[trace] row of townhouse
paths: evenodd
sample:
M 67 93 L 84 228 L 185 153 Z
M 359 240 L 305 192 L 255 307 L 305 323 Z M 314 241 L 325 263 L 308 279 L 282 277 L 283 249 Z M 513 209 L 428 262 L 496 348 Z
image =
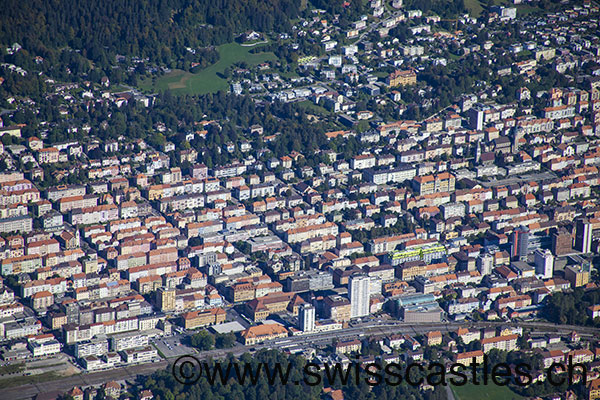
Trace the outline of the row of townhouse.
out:
M 90 340 L 95 336 L 115 334 L 139 330 L 140 326 L 138 316 L 124 319 L 83 325 L 71 324 L 67 324 L 62 327 L 64 340 L 67 345 Z
M 160 199 L 164 197 L 172 197 L 190 194 L 196 194 L 205 192 L 209 192 L 222 189 L 218 179 L 208 178 L 202 180 L 193 178 L 181 182 L 169 184 L 162 184 L 152 185 L 144 190 L 144 194 L 147 199 L 151 201 Z
M 24 216 L 28 214 L 28 207 L 24 204 L 18 203 L 14 204 L 5 206 L 0 206 L 0 219 L 20 216 Z
M 205 194 L 197 193 L 192 194 L 185 194 L 176 196 L 168 197 L 162 197 L 158 200 L 159 208 L 160 212 L 173 211 L 195 209 L 204 207 L 207 197 Z
M 132 267 L 126 270 L 126 276 L 129 281 L 133 282 L 140 278 L 153 275 L 159 276 L 178 271 L 177 263 L 173 262 L 162 262 L 153 264 L 143 265 Z
M 455 189 L 455 184 L 456 180 L 454 175 L 446 172 L 432 175 L 416 176 L 411 182 L 413 188 L 418 195 L 423 195 L 441 192 L 453 192 Z
M 4 276 L 23 273 L 32 273 L 38 268 L 43 266 L 42 257 L 38 255 L 26 255 L 22 256 L 14 257 L 4 259 L 0 261 L 2 275 Z
M 27 215 L 21 215 L 17 216 L 13 216 L 5 218 L 0 219 L 0 233 L 12 233 L 16 232 L 27 233 L 32 232 L 33 228 L 33 219 Z
M 44 267 L 52 267 L 56 265 L 75 261 L 79 260 L 87 255 L 81 248 L 75 248 L 73 249 L 65 250 L 47 254 L 42 258 Z
M 277 232 L 283 232 L 292 229 L 302 228 L 310 226 L 320 225 L 326 222 L 326 218 L 323 214 L 315 213 L 316 214 L 311 214 L 295 216 L 290 218 L 277 221 L 273 225 L 273 229 Z
M 285 230 L 284 235 L 285 241 L 291 244 L 299 242 L 316 237 L 320 237 L 325 236 L 332 235 L 336 236 L 339 231 L 337 224 L 330 222 L 325 222 L 325 223 L 314 225 Z
M 374 254 L 379 254 L 388 253 L 396 249 L 396 247 L 402 244 L 414 239 L 416 237 L 414 233 L 408 233 L 406 234 L 397 235 L 391 236 L 387 236 L 371 239 L 367 244 L 367 251 L 368 251 Z
M 349 200 L 345 198 L 341 199 L 336 199 L 329 201 L 324 201 L 317 204 L 318 211 L 324 214 L 342 212 L 340 211 L 350 210 L 358 208 L 358 202 L 354 200 Z
M 423 262 L 408 262 L 403 265 L 397 270 L 397 274 L 400 279 L 404 281 L 410 281 L 414 279 L 419 276 L 428 277 L 447 274 L 451 272 L 454 272 L 454 268 L 451 267 L 446 263 L 427 264 Z
M 26 254 L 31 255 L 35 254 L 39 255 L 44 256 L 50 253 L 56 253 L 60 251 L 60 245 L 58 241 L 53 238 L 48 239 L 36 241 L 27 243 L 26 248 Z
M 72 225 L 86 225 L 110 222 L 108 221 L 116 220 L 120 218 L 118 206 L 111 204 L 97 206 L 71 210 L 69 213 L 69 220 Z
M 230 285 L 224 287 L 226 298 L 233 303 L 237 303 L 251 300 L 256 298 L 265 296 L 271 293 L 278 293 L 283 291 L 283 285 L 278 282 L 272 282 L 268 276 L 263 275 L 250 280 L 247 279 L 234 282 Z
M 28 298 L 39 292 L 46 291 L 54 295 L 62 294 L 66 292 L 68 288 L 67 284 L 68 282 L 66 278 L 50 278 L 43 280 L 35 280 L 24 283 L 20 288 L 21 290 L 21 296 L 24 298 Z
M 40 199 L 40 192 L 35 188 L 30 188 L 26 189 L 12 191 L 9 191 L 5 189 L 0 190 L 0 206 L 6 206 L 16 204 L 22 204 L 37 203 Z
M 98 200 L 97 196 L 90 194 L 79 196 L 65 197 L 61 198 L 57 201 L 58 209 L 61 213 L 66 213 L 72 210 L 76 209 L 80 209 L 94 207 L 98 205 Z
M 410 210 L 414 208 L 431 207 L 436 207 L 444 205 L 450 202 L 452 195 L 448 192 L 441 192 L 439 193 L 435 193 L 414 197 L 410 197 L 405 200 L 403 204 L 405 209 Z
M 388 169 L 382 169 L 378 170 L 368 169 L 363 172 L 363 177 L 370 182 L 379 185 L 390 183 L 401 183 L 413 179 L 416 175 L 416 167 L 409 165 L 402 166 Z
M 92 301 L 123 296 L 127 294 L 131 291 L 131 285 L 129 281 L 125 280 L 112 280 L 114 281 L 102 282 L 96 285 L 80 287 L 74 290 L 75 301 Z
M 248 186 L 244 185 L 234 188 L 234 194 L 237 199 L 241 201 L 252 199 L 259 197 L 265 198 L 266 197 L 270 197 L 275 195 L 275 185 L 270 183 L 262 183 L 254 185 Z
M 496 299 L 495 306 L 496 310 L 501 310 L 505 308 L 517 309 L 529 306 L 532 304 L 532 298 L 528 295 L 518 295 L 516 296 L 511 296 L 506 298 Z

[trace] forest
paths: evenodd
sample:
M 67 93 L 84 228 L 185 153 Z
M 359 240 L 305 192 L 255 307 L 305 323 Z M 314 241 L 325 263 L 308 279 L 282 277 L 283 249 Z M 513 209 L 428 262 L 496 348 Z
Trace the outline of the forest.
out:
M 592 325 L 600 328 L 600 317 L 593 320 L 587 313 L 587 308 L 591 306 L 600 304 L 600 290 L 594 290 L 586 291 L 580 288 L 576 288 L 572 293 L 566 292 L 553 294 L 549 299 L 546 309 L 546 317 L 551 321 L 559 324 L 580 325 Z
M 0 43 L 10 45 L 17 42 L 34 53 L 46 57 L 55 50 L 66 46 L 81 51 L 82 55 L 101 67 L 114 63 L 116 55 L 134 56 L 154 62 L 169 64 L 171 60 L 185 57 L 189 50 L 231 42 L 236 35 L 247 30 L 257 30 L 263 32 L 286 31 L 291 28 L 290 20 L 297 17 L 300 11 L 301 0 L 162 0 L 158 1 L 142 0 L 105 1 L 83 0 L 76 1 L 60 0 L 33 0 L 25 2 L 14 0 L 0 0 Z M 198 62 L 205 53 L 199 52 L 196 59 L 191 62 Z
M 455 18 L 456 16 L 466 12 L 466 8 L 463 0 L 404 0 L 404 7 L 407 9 L 420 9 L 425 13 L 430 11 L 442 17 L 449 18 Z
M 285 369 L 287 365 L 291 364 L 289 379 L 290 383 L 298 380 L 299 384 L 277 384 L 269 385 L 266 374 L 261 374 L 257 384 L 241 384 L 235 379 L 230 379 L 225 386 L 217 379 L 211 385 L 203 373 L 196 384 L 186 386 L 178 382 L 173 376 L 170 370 L 161 371 L 154 374 L 140 383 L 139 390 L 150 389 L 157 400 L 165 400 L 184 399 L 188 400 L 239 399 L 253 400 L 260 399 L 300 399 L 311 400 L 321 399 L 324 386 L 323 382 L 313 386 L 307 384 L 302 373 L 306 361 L 302 356 L 291 355 L 275 350 L 262 350 L 253 355 L 245 353 L 238 360 L 230 356 L 225 360 L 220 362 L 222 366 L 230 362 L 247 363 L 255 370 L 259 364 L 264 363 L 273 366 L 279 363 Z M 372 387 L 363 382 L 357 386 L 353 375 L 354 369 L 351 369 L 351 378 L 343 385 L 339 378 L 330 387 L 334 389 L 341 389 L 346 399 L 376 400 L 401 399 L 415 400 L 419 399 L 430 400 L 446 400 L 446 392 L 444 388 L 422 392 L 419 388 L 413 387 L 404 381 L 397 385 L 380 384 Z M 308 380 L 312 382 L 312 377 L 306 376 Z M 209 361 L 208 365 L 214 365 L 213 361 Z M 416 381 L 420 378 L 416 376 L 412 379 Z

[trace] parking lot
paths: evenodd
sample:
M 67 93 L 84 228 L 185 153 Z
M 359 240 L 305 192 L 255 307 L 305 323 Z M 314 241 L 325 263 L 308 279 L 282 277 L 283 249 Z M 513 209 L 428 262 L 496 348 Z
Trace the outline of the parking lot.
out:
M 189 354 L 195 354 L 197 350 L 184 344 L 180 340 L 181 336 L 177 335 L 172 337 L 162 338 L 158 339 L 153 342 L 159 352 L 163 354 L 167 358 L 174 358 Z

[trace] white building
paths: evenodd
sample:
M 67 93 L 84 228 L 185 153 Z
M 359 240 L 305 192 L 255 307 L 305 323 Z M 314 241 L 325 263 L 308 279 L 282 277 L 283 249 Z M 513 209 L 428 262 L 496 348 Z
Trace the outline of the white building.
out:
M 134 332 L 132 333 L 126 333 L 114 335 L 109 338 L 110 346 L 112 351 L 118 352 L 124 350 L 132 348 L 141 347 L 148 345 L 148 336 L 144 334 Z
M 544 279 L 552 278 L 553 274 L 554 264 L 554 257 L 551 251 L 547 249 L 543 250 L 541 249 L 537 249 L 534 254 L 535 256 L 535 269 L 536 275 L 540 276 Z
M 351 318 L 361 317 L 369 314 L 370 284 L 370 277 L 363 275 L 357 275 L 349 277 L 348 290 L 348 294 L 351 305 Z
M 146 347 L 125 350 L 120 352 L 122 358 L 124 362 L 129 364 L 134 363 L 146 363 L 155 360 L 158 356 L 157 350 L 151 346 L 144 346 Z
M 108 342 L 106 339 L 95 339 L 88 341 L 77 343 L 74 347 L 74 353 L 75 357 L 80 358 L 84 358 L 90 355 L 99 356 L 107 353 L 109 349 Z
M 299 323 L 299 327 L 302 331 L 307 332 L 313 331 L 315 327 L 315 307 L 309 304 L 304 304 L 300 306 L 298 316 Z
M 591 251 L 592 233 L 592 224 L 586 219 L 581 219 L 577 221 L 576 229 L 576 233 L 575 248 L 583 253 L 588 253 Z
M 34 357 L 41 357 L 45 356 L 54 355 L 61 351 L 61 344 L 55 339 L 48 340 L 30 340 L 28 343 L 28 348 L 32 353 Z
M 478 256 L 476 260 L 476 265 L 477 269 L 480 273 L 482 276 L 491 274 L 492 270 L 494 266 L 494 258 L 491 254 L 487 253 L 483 253 Z

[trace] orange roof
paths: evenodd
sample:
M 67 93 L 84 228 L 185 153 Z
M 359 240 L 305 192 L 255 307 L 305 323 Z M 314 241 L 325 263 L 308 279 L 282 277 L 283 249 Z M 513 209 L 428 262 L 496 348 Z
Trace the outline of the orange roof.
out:
M 286 333 L 288 332 L 286 328 L 280 325 L 276 324 L 262 324 L 264 325 L 253 326 L 248 328 L 241 333 L 241 336 L 245 338 L 254 338 L 264 336 L 274 335 Z

